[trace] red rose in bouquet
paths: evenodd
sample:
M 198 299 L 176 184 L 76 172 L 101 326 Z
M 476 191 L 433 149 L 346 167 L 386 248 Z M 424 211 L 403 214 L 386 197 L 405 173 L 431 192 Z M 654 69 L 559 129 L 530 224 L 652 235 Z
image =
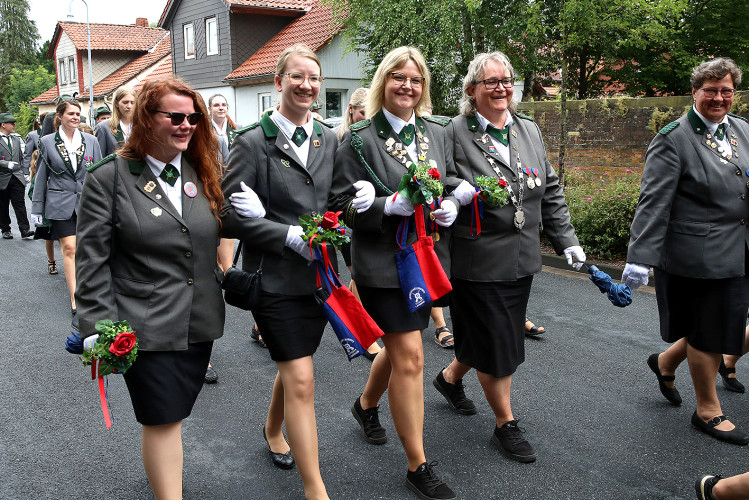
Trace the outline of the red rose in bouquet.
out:
M 498 179 L 497 183 L 503 188 L 507 186 L 507 182 L 503 179 Z
M 323 216 L 322 220 L 321 225 L 323 229 L 336 229 L 340 227 L 340 224 L 338 220 L 339 215 L 343 213 L 341 212 L 343 211 L 333 212 L 327 211 Z
M 133 332 L 124 332 L 117 335 L 117 336 L 109 347 L 109 351 L 116 356 L 123 356 L 129 353 L 136 345 L 137 340 Z
M 441 175 L 438 169 L 433 167 L 428 170 L 428 175 L 435 179 L 440 179 L 441 177 Z

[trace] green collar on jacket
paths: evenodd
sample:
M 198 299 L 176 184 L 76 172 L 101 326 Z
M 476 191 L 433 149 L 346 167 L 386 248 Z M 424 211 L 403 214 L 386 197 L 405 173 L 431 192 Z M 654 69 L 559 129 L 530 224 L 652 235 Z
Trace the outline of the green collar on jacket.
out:
M 372 124 L 374 125 L 378 135 L 383 139 L 387 139 L 393 129 L 381 109 L 371 120 Z M 426 128 L 422 120 L 416 115 L 415 120 L 416 125 L 422 134 L 426 134 Z
M 275 122 L 272 120 L 271 115 L 274 111 L 269 111 L 262 116 L 259 122 L 267 138 L 276 138 L 279 132 L 279 129 Z M 313 130 L 318 136 L 322 136 L 322 130 L 318 122 L 313 119 Z

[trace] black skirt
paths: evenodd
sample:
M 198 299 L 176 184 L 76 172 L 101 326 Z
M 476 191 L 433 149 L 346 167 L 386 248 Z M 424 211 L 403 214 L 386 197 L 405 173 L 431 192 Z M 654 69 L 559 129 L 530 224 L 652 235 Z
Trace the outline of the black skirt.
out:
M 54 240 L 58 240 L 64 237 L 76 235 L 77 214 L 74 212 L 70 219 L 64 220 L 51 220 L 51 228 L 48 239 Z
M 357 288 L 362 304 L 367 312 L 384 333 L 390 333 L 410 331 L 422 331 L 428 326 L 431 309 L 431 303 L 427 304 L 413 312 L 409 310 L 407 301 L 401 289 L 397 288 L 381 288 L 361 286 L 357 284 Z
M 136 361 L 124 375 L 137 421 L 143 425 L 160 425 L 178 422 L 189 416 L 203 384 L 206 370 L 210 360 L 213 341 L 190 344 L 185 351 L 139 351 Z
M 458 279 L 451 279 L 453 288 L 450 306 L 455 344 L 455 353 L 458 361 L 474 368 L 478 371 L 500 378 L 513 374 L 519 365 L 524 362 L 525 315 L 533 277 L 529 276 L 515 281 L 489 282 L 476 282 Z
M 316 301 L 313 295 L 289 296 L 262 292 L 260 306 L 252 313 L 268 349 L 272 360 L 277 362 L 288 361 L 313 355 L 319 346 L 327 321 L 322 308 Z
M 677 276 L 654 268 L 656 295 L 659 313 L 661 337 L 665 341 L 670 343 L 686 337 L 691 346 L 704 352 L 741 355 L 743 350 L 747 313 L 749 306 L 749 276 L 720 279 L 705 279 Z
M 33 239 L 36 240 L 50 240 L 55 241 L 50 237 L 51 231 L 51 224 L 48 226 L 38 226 L 34 228 L 35 232 Z

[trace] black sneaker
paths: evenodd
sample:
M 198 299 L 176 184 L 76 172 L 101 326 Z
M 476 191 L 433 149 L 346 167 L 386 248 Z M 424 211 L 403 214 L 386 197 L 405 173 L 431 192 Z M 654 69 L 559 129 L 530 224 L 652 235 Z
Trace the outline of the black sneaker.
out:
M 353 415 L 359 424 L 364 435 L 365 440 L 372 444 L 383 444 L 387 442 L 386 430 L 380 425 L 378 413 L 379 406 L 368 409 L 363 409 L 360 402 L 360 398 L 357 398 L 351 410 Z
M 536 461 L 536 454 L 533 448 L 522 435 L 526 431 L 518 426 L 518 419 L 507 422 L 500 427 L 496 427 L 491 440 L 493 444 L 497 446 L 502 454 L 509 458 L 519 462 L 527 463 Z
M 720 475 L 712 476 L 714 475 L 705 475 L 698 479 L 695 483 L 695 489 L 697 496 L 697 500 L 716 500 L 715 496 L 712 494 L 712 490 L 717 483 L 721 479 Z
M 472 400 L 468 399 L 465 395 L 462 379 L 456 381 L 455 384 L 451 384 L 446 381 L 442 369 L 432 382 L 435 387 L 446 399 L 450 409 L 460 414 L 469 415 L 477 413 L 477 410 Z
M 408 471 L 406 481 L 406 487 L 415 493 L 421 500 L 447 500 L 457 498 L 455 494 L 434 472 L 433 467 L 437 465 L 436 460 L 430 463 L 424 462 L 414 472 Z

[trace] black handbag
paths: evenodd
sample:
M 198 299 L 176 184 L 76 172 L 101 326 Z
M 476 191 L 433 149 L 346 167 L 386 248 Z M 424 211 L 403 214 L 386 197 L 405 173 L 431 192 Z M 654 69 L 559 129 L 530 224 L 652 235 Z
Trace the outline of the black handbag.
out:
M 262 270 L 264 255 L 261 259 L 258 269 L 253 273 L 244 270 L 236 267 L 242 246 L 241 240 L 236 251 L 232 266 L 226 271 L 222 283 L 222 287 L 224 290 L 224 298 L 226 303 L 244 310 L 249 310 L 257 308 L 260 302 Z

